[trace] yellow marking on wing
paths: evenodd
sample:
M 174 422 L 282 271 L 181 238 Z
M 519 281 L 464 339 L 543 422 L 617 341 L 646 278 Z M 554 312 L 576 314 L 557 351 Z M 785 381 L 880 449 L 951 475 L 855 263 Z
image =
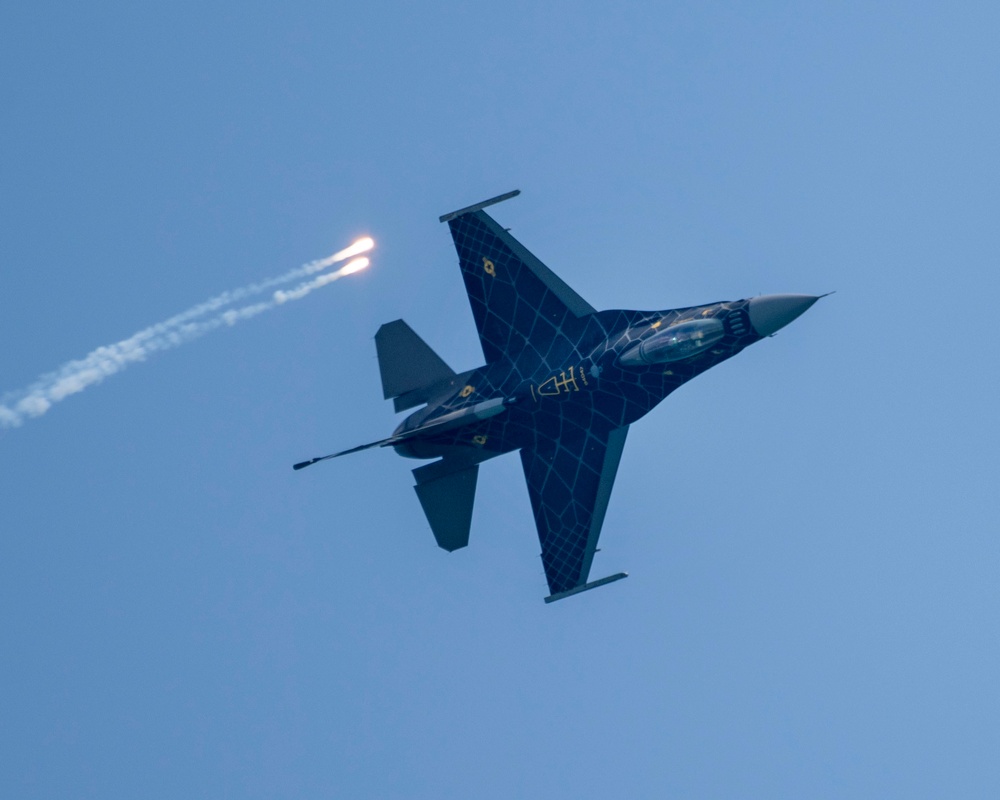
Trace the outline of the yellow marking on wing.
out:
M 470 385 L 466 385 L 460 392 L 460 396 L 463 398 L 467 398 L 475 391 L 474 387 Z
M 495 266 L 493 262 L 487 258 L 483 258 L 484 271 L 492 277 L 495 276 Z
M 488 437 L 484 435 L 477 435 L 473 437 L 473 443 L 479 446 L 483 446 L 488 441 Z

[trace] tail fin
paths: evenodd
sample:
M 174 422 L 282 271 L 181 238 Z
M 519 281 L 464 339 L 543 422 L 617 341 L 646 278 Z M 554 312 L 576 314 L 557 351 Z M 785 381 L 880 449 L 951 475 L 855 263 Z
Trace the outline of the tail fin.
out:
M 394 398 L 394 406 L 397 413 L 428 401 L 433 387 L 443 381 L 453 378 L 456 374 L 402 319 L 381 325 L 375 337 L 378 358 L 385 399 Z

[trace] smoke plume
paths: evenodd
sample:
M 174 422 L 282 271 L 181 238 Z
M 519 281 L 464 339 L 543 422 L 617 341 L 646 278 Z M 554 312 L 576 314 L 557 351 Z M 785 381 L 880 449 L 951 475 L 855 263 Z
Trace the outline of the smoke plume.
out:
M 367 237 L 328 257 L 312 261 L 276 277 L 223 293 L 136 333 L 124 340 L 97 348 L 82 358 L 67 362 L 53 371 L 42 375 L 31 385 L 23 390 L 5 393 L 0 400 L 0 428 L 20 427 L 25 420 L 43 415 L 56 403 L 123 370 L 131 364 L 145 361 L 151 354 L 175 348 L 223 327 L 230 327 L 281 305 L 304 298 L 313 291 L 367 267 L 370 261 L 364 257 L 354 258 L 339 269 L 309 278 L 322 270 L 371 249 L 375 243 Z M 300 279 L 295 288 L 274 290 L 269 299 L 223 311 L 218 310 Z

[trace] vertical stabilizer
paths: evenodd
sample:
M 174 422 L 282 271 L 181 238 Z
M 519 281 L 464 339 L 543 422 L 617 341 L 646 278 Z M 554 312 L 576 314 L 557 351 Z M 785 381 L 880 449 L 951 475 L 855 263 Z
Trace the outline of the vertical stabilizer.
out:
M 394 407 L 397 412 L 416 406 L 428 400 L 430 389 L 435 385 L 454 377 L 456 373 L 401 319 L 381 325 L 375 337 L 379 366 L 385 399 L 394 398 Z

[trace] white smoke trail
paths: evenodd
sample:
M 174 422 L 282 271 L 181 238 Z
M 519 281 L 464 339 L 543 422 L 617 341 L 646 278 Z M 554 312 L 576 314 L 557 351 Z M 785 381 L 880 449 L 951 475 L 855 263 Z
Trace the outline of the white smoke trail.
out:
M 283 275 L 221 294 L 172 317 L 142 330 L 127 339 L 95 349 L 83 358 L 68 362 L 52 372 L 45 374 L 24 390 L 6 393 L 0 401 L 0 428 L 18 427 L 27 419 L 43 415 L 56 403 L 121 371 L 131 364 L 143 361 L 153 353 L 174 348 L 198 338 L 223 326 L 231 326 L 290 301 L 301 299 L 316 289 L 367 267 L 370 261 L 366 258 L 355 258 L 339 269 L 302 282 L 293 289 L 274 291 L 271 299 L 223 312 L 207 320 L 202 318 L 223 307 L 244 298 L 262 293 L 273 287 L 313 274 L 372 247 L 372 239 L 363 239 L 329 257 L 310 262 Z
M 312 261 L 278 276 L 234 290 L 227 291 L 193 307 L 153 327 L 174 328 L 245 298 L 259 294 L 272 288 L 315 273 L 335 264 L 372 249 L 375 245 L 371 238 L 365 237 L 358 240 L 348 247 L 337 252 L 328 257 Z

